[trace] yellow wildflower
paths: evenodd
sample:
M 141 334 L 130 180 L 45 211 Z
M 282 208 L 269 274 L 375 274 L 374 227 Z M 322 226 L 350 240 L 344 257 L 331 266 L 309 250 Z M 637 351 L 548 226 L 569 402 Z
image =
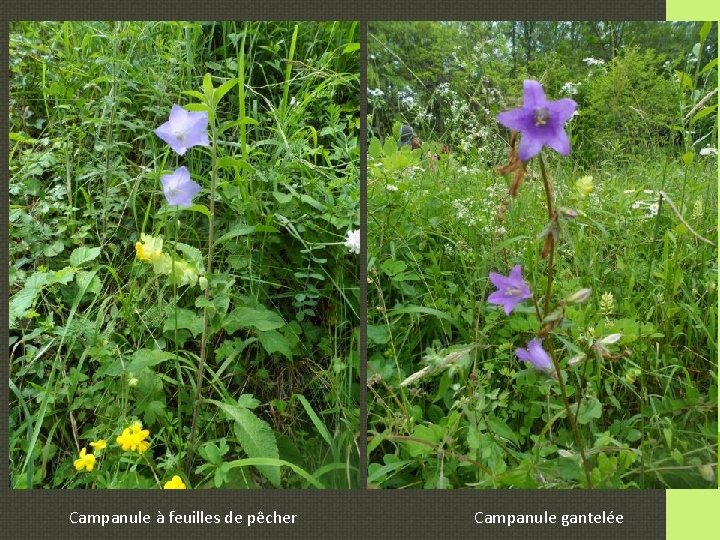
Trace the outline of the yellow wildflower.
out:
M 86 454 L 86 450 L 84 446 L 79 455 L 79 459 L 74 461 L 74 465 L 77 471 L 85 469 L 89 472 L 93 470 L 95 463 L 95 456 L 92 454 Z
M 94 451 L 99 451 L 105 449 L 107 446 L 107 442 L 103 439 L 101 439 L 97 441 L 90 442 L 90 444 L 93 448 Z
M 141 241 L 135 243 L 136 251 L 136 256 L 139 260 L 143 260 L 151 262 L 159 261 L 164 255 L 162 251 L 163 243 L 162 238 L 156 238 L 142 233 L 141 237 Z
M 165 483 L 163 489 L 187 489 L 186 486 L 180 476 L 174 475 L 171 480 Z
M 124 429 L 121 435 L 117 437 L 116 441 L 121 447 L 123 451 L 131 451 L 140 453 L 144 453 L 149 447 L 149 442 L 144 440 L 149 436 L 150 433 L 148 429 L 143 430 L 142 425 L 138 420 L 130 426 Z
M 580 198 L 586 198 L 594 189 L 594 182 L 592 176 L 585 176 L 575 181 L 575 186 L 577 193 Z

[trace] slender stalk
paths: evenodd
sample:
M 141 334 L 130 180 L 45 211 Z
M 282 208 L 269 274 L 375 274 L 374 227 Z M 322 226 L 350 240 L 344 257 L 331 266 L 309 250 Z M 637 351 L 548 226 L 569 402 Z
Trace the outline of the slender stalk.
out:
M 201 341 L 201 347 L 196 379 L 196 390 L 193 405 L 193 412 L 189 442 L 189 449 L 186 459 L 186 471 L 189 475 L 195 448 L 195 440 L 197 420 L 201 401 L 203 377 L 207 354 L 209 334 L 209 318 L 210 312 L 207 306 L 210 298 L 210 285 L 208 284 L 205 290 L 205 301 L 203 324 L 203 331 Z M 211 123 L 212 136 L 211 155 L 212 169 L 209 208 L 209 221 L 207 271 L 207 275 L 211 276 L 213 268 L 214 234 L 215 198 L 217 179 L 217 129 L 214 117 Z
M 574 438 L 579 450 L 588 487 L 592 489 L 592 484 L 589 465 L 586 457 L 584 445 L 581 438 L 575 417 L 572 413 L 560 367 L 551 339 L 547 341 L 549 352 L 555 371 L 557 375 L 557 379 L 567 416 L 570 423 Z M 544 304 L 544 313 L 545 317 L 549 313 L 550 299 L 552 291 L 553 276 L 554 272 L 554 253 L 555 249 L 554 238 L 551 234 L 549 241 L 550 243 L 550 249 L 548 259 L 548 266 L 547 283 Z M 542 153 L 539 158 L 540 162 L 542 178 L 546 196 L 548 217 L 550 220 L 554 219 L 553 211 L 552 192 L 551 187 Z
M 175 359 L 179 383 L 181 380 L 181 369 L 179 361 L 178 338 L 178 303 L 177 286 L 175 270 L 175 263 L 177 251 L 177 244 L 179 233 L 179 221 L 180 211 L 179 206 L 176 206 L 175 217 L 175 229 L 173 250 L 172 257 L 172 268 L 173 298 L 175 306 L 174 315 L 174 339 Z M 178 427 L 182 431 L 182 393 L 178 391 Z

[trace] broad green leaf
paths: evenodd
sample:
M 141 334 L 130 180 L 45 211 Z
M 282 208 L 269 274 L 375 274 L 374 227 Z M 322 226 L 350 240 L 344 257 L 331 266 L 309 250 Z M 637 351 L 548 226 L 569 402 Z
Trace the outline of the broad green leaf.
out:
M 367 325 L 367 337 L 370 342 L 377 344 L 384 344 L 388 343 L 389 339 L 389 335 L 386 325 Z
M 188 309 L 180 308 L 170 305 L 166 310 L 166 318 L 163 327 L 163 332 L 173 332 L 175 328 L 175 321 L 176 319 L 175 310 L 177 310 L 177 329 L 188 329 L 192 334 L 194 338 L 201 334 L 203 330 L 203 317 Z
M 383 148 L 381 143 L 379 139 L 373 137 L 370 142 L 368 148 L 368 152 L 371 157 L 375 159 L 380 159 L 383 154 Z
M 93 260 L 99 256 L 101 251 L 100 247 L 96 247 L 90 248 L 83 246 L 77 248 L 71 253 L 69 261 L 71 266 L 78 267 L 85 263 L 89 262 Z
M 578 423 L 583 424 L 587 424 L 593 419 L 597 419 L 601 417 L 602 413 L 602 404 L 597 398 L 591 397 L 582 401 L 577 418 Z
M 223 326 L 227 332 L 232 333 L 236 332 L 239 328 L 248 328 L 253 327 L 263 332 L 277 329 L 285 325 L 285 322 L 280 315 L 275 312 L 262 307 L 262 308 L 239 307 L 232 311 L 224 321 Z
M 269 331 L 261 332 L 258 336 L 259 341 L 267 352 L 271 354 L 278 352 L 284 355 L 288 360 L 292 360 L 293 357 L 290 344 L 286 338 L 281 333 L 276 330 L 271 330 Z
M 278 458 L 279 454 L 275 435 L 269 424 L 258 417 L 249 409 L 213 400 L 207 400 L 226 412 L 234 421 L 234 432 L 239 443 L 245 453 L 251 458 Z M 276 487 L 280 487 L 280 471 L 278 467 L 266 465 L 257 465 L 258 470 Z
M 143 369 L 152 367 L 172 359 L 175 358 L 175 354 L 157 349 L 139 349 L 132 355 L 132 359 L 126 367 L 125 371 L 136 375 Z

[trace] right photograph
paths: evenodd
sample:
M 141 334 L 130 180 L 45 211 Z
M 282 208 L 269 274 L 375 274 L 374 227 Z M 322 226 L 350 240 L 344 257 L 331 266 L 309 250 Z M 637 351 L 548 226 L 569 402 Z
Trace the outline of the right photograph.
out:
M 475 21 L 471 22 L 370 22 L 368 27 L 367 286 L 368 487 L 375 489 L 574 489 L 718 488 L 718 464 L 718 207 L 718 28 L 713 22 L 593 22 Z

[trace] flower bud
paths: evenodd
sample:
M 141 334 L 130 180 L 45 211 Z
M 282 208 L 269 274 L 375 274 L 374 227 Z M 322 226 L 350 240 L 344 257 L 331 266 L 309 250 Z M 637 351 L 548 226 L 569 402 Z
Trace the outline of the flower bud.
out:
M 604 345 L 614 344 L 618 342 L 622 336 L 622 334 L 618 333 L 614 333 L 616 334 L 612 334 L 605 336 L 598 341 L 599 344 Z
M 583 288 L 566 297 L 565 302 L 569 304 L 579 304 L 584 302 L 590 297 L 592 290 L 591 288 Z

